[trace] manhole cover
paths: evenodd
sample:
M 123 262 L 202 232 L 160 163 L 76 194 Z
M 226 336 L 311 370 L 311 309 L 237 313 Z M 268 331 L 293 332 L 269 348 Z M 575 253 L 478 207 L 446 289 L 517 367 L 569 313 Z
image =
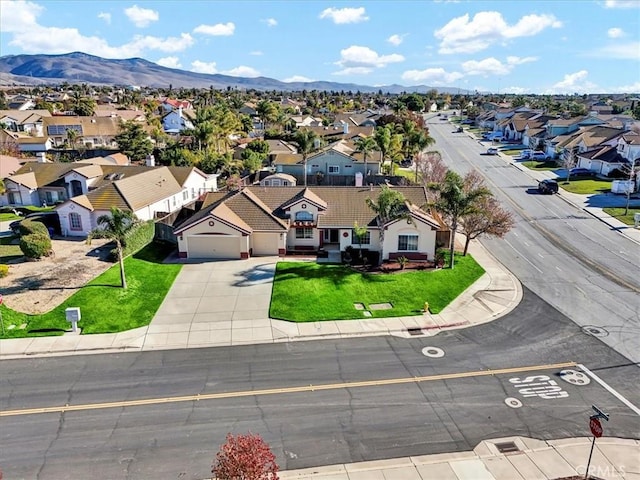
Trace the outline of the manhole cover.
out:
M 385 310 L 392 309 L 393 307 L 391 303 L 380 303 L 376 304 L 370 304 L 369 307 L 370 310 Z
M 570 369 L 562 370 L 559 374 L 561 379 L 569 383 L 580 386 L 588 385 L 591 380 L 585 373 L 578 371 Z
M 433 358 L 439 358 L 444 357 L 445 353 L 442 349 L 435 347 L 424 347 L 422 350 L 422 354 L 428 357 Z
M 522 402 L 519 399 L 511 397 L 507 397 L 504 401 L 506 405 L 512 408 L 519 408 L 523 406 Z
M 605 337 L 609 335 L 608 331 L 602 327 L 594 326 L 590 325 L 582 326 L 582 330 L 586 333 L 597 337 Z
M 361 303 L 354 303 L 354 308 L 357 310 L 364 310 L 365 308 L 363 304 Z

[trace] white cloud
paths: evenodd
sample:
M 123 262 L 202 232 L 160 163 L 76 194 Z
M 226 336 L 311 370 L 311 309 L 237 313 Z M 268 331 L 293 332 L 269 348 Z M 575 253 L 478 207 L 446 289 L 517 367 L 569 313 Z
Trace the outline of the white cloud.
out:
M 105 39 L 95 36 L 86 36 L 82 34 L 75 28 L 46 27 L 38 24 L 37 17 L 44 12 L 44 8 L 34 3 L 22 0 L 18 1 L 10 1 L 2 0 L 1 6 L 0 29 L 3 33 L 11 33 L 12 37 L 8 44 L 28 53 L 56 54 L 76 51 L 81 47 L 82 51 L 94 55 L 110 58 L 126 58 L 139 56 L 148 51 L 158 51 L 172 53 L 184 50 L 193 45 L 194 39 L 187 33 L 183 33 L 178 37 L 162 37 L 135 35 L 129 42 L 119 46 L 111 46 Z
M 263 20 L 263 22 L 267 24 L 267 26 L 272 27 L 274 27 L 278 25 L 278 23 L 276 19 L 272 18 L 268 18 Z
M 640 8 L 640 2 L 637 0 L 605 0 L 605 8 Z
M 159 65 L 170 68 L 178 69 L 182 67 L 182 66 L 178 57 L 174 56 L 170 56 L 162 58 L 161 58 L 155 62 Z
M 232 69 L 222 72 L 223 74 L 232 76 L 243 77 L 248 77 L 252 78 L 260 76 L 260 72 L 255 69 L 251 67 L 245 66 L 239 66 Z
M 564 75 L 563 80 L 555 84 L 545 93 L 552 94 L 561 94 L 584 93 L 594 91 L 596 85 L 587 80 L 588 74 L 588 70 L 582 70 L 577 72 Z
M 613 38 L 619 38 L 624 36 L 625 35 L 624 31 L 620 28 L 615 27 L 613 28 L 608 29 L 607 33 L 608 37 Z
M 640 60 L 640 42 L 630 42 L 632 43 L 611 45 L 601 47 L 594 50 L 592 54 L 593 56 L 611 59 L 636 60 Z
M 191 70 L 198 73 L 213 74 L 217 73 L 216 62 L 203 62 L 199 60 L 195 60 L 195 61 L 191 63 Z
M 335 64 L 345 69 L 362 67 L 369 68 L 381 68 L 387 66 L 388 64 L 401 62 L 405 60 L 403 56 L 398 54 L 384 55 L 380 55 L 376 52 L 368 47 L 354 45 L 340 51 L 342 57 Z
M 613 93 L 621 93 L 640 92 L 640 82 L 635 82 L 635 83 L 628 85 L 624 85 L 611 88 L 610 91 Z
M 214 25 L 206 25 L 202 24 L 198 26 L 194 29 L 194 33 L 199 33 L 207 35 L 216 36 L 230 36 L 234 34 L 235 28 L 235 23 L 229 22 L 225 24 L 221 23 Z
M 505 63 L 493 57 L 491 57 L 481 60 L 472 60 L 462 63 L 462 69 L 466 75 L 480 75 L 484 76 L 497 75 L 506 75 L 510 73 L 515 66 L 536 61 L 537 61 L 537 57 L 526 57 L 508 56 Z
M 282 80 L 282 81 L 287 83 L 298 82 L 313 82 L 314 80 L 304 76 L 298 75 L 294 75 L 292 76 Z
M 334 75 L 344 76 L 355 75 L 365 75 L 373 72 L 373 68 L 365 67 L 349 67 L 351 68 L 346 68 L 342 70 L 331 73 Z
M 364 6 L 358 8 L 344 8 L 340 9 L 332 8 L 328 8 L 322 11 L 318 18 L 322 19 L 329 18 L 336 24 L 361 23 L 370 19 L 366 15 Z
M 404 72 L 401 77 L 403 80 L 416 83 L 425 82 L 431 85 L 443 85 L 452 84 L 465 76 L 459 72 L 447 72 L 442 68 L 429 68 L 424 70 L 409 70 Z
M 45 9 L 40 5 L 27 1 L 22 0 L 16 1 L 3 1 L 0 4 L 2 15 L 0 15 L 0 31 L 7 33 L 21 32 L 37 25 L 37 18 Z
M 142 28 L 146 27 L 152 23 L 159 20 L 159 16 L 158 12 L 153 10 L 139 7 L 136 5 L 125 9 L 124 11 L 126 15 L 133 24 L 137 27 Z
M 441 54 L 466 53 L 474 53 L 485 49 L 495 43 L 515 38 L 536 35 L 546 28 L 558 28 L 563 25 L 552 15 L 528 15 L 523 17 L 514 25 L 509 26 L 499 12 L 486 11 L 477 13 L 471 20 L 468 14 L 453 19 L 440 29 L 434 32 L 434 36 L 441 41 L 439 50 Z
M 264 54 L 261 50 L 250 51 L 250 55 L 255 56 L 262 56 Z
M 530 90 L 522 87 L 518 87 L 512 86 L 511 87 L 507 87 L 502 90 L 502 93 L 507 93 L 519 95 L 524 94 L 530 93 Z
M 404 39 L 404 35 L 392 34 L 387 40 L 387 42 L 395 46 L 399 46 L 403 41 Z
M 110 13 L 105 12 L 101 12 L 96 16 L 100 19 L 104 20 L 107 24 L 111 24 L 112 17 Z

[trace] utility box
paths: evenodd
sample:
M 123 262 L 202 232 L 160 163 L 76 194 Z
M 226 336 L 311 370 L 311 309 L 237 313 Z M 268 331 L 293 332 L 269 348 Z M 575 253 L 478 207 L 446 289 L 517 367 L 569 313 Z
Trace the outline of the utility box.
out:
M 81 312 L 79 307 L 70 307 L 65 310 L 66 320 L 71 323 L 72 328 L 72 332 L 78 332 L 77 322 L 81 320 Z
M 615 194 L 622 194 L 633 193 L 634 188 L 634 184 L 633 180 L 613 180 L 611 187 L 611 192 Z

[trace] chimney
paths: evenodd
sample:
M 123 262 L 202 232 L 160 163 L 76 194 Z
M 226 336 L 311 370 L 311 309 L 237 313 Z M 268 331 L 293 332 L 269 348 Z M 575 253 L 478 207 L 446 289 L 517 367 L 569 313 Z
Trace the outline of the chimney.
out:
M 155 158 L 153 154 L 148 154 L 145 159 L 145 163 L 147 167 L 155 167 Z
M 179 106 L 178 109 L 178 114 L 179 118 L 182 118 L 183 117 L 183 113 L 182 106 Z
M 343 125 L 343 134 L 345 134 L 345 135 L 349 133 L 349 127 L 348 122 L 344 122 Z
M 36 154 L 37 162 L 40 163 L 47 163 L 46 154 L 43 152 L 37 152 Z
M 360 172 L 356 172 L 355 175 L 355 186 L 358 187 L 362 187 L 363 185 L 363 174 Z

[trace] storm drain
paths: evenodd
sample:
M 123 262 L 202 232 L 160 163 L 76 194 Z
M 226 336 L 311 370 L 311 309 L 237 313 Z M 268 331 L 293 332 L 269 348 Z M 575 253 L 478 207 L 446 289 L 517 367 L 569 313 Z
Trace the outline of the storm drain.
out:
M 512 453 L 521 451 L 519 449 L 514 442 L 504 442 L 502 443 L 496 443 L 495 446 L 500 453 Z
M 412 328 L 408 328 L 408 331 L 409 335 L 414 336 L 423 335 L 423 332 L 421 328 L 414 327 Z

